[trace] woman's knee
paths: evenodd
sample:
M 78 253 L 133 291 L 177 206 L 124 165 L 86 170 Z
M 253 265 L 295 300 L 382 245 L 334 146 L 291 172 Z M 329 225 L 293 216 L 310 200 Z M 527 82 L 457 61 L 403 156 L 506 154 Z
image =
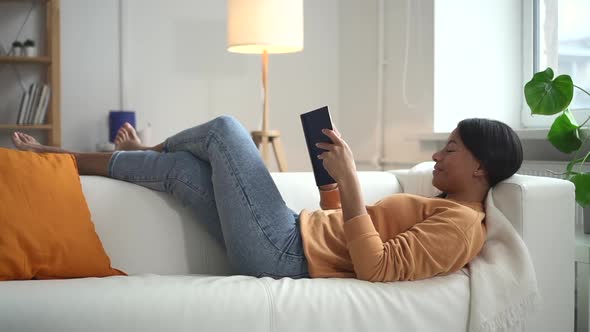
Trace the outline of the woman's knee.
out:
M 234 117 L 229 115 L 222 115 L 214 119 L 216 131 L 225 134 L 235 134 L 240 133 L 247 132 L 243 125 Z

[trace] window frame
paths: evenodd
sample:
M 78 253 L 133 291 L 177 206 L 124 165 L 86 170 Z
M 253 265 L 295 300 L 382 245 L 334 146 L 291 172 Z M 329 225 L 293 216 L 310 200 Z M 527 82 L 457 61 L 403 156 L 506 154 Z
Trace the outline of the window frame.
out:
M 523 86 L 521 113 L 521 124 L 523 128 L 549 129 L 554 120 L 560 113 L 554 116 L 532 115 L 524 97 L 524 86 L 533 76 L 536 71 L 543 70 L 545 68 L 538 68 L 540 63 L 540 57 L 537 51 L 540 42 L 539 13 L 540 7 L 539 0 L 522 0 L 522 53 L 523 57 L 522 68 L 523 75 L 522 78 L 522 88 Z M 590 108 L 569 109 L 580 124 L 590 116 Z
M 539 43 L 539 32 L 538 28 L 539 24 L 538 20 L 539 16 L 539 0 L 522 0 L 522 53 L 523 57 L 522 68 L 522 84 L 523 90 L 521 100 L 521 123 L 523 128 L 549 128 L 553 122 L 555 116 L 546 116 L 532 115 L 529 107 L 526 102 L 524 95 L 524 86 L 532 77 L 539 63 L 539 56 L 536 51 Z

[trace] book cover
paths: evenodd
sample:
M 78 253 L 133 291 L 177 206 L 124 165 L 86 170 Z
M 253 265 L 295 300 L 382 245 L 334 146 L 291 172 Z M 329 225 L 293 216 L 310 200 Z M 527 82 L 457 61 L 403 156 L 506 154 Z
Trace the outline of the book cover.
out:
M 45 119 L 46 115 L 49 105 L 49 101 L 51 97 L 51 88 L 47 85 L 45 85 L 44 94 L 44 99 L 42 100 L 41 111 L 38 118 L 37 117 L 36 124 L 42 125 L 40 124 L 45 124 Z
M 39 109 L 39 106 L 41 99 L 43 87 L 43 84 L 37 82 L 36 87 L 36 91 L 35 98 L 31 114 L 29 120 L 28 124 L 33 125 Z
M 318 186 L 334 183 L 337 183 L 329 174 L 323 166 L 323 161 L 317 158 L 318 155 L 325 151 L 315 146 L 315 144 L 320 142 L 333 143 L 329 137 L 322 133 L 322 129 L 333 129 L 332 123 L 329 111 L 327 106 L 323 107 L 300 115 L 302 125 L 307 147 L 311 161 L 316 184 Z
M 35 84 L 34 83 L 29 86 L 27 103 L 26 103 L 22 117 L 21 125 L 25 125 L 28 124 L 28 119 L 33 101 L 34 95 Z
M 47 104 L 47 100 L 49 89 L 48 85 L 46 84 L 42 84 L 41 92 L 40 97 L 35 115 L 33 122 L 34 125 L 42 124 L 42 120 L 41 117 L 44 116 L 44 109 L 46 108 Z
M 17 122 L 18 126 L 23 124 L 26 110 L 29 100 L 29 93 L 28 91 L 24 91 L 22 97 L 18 115 Z
M 30 101 L 26 118 L 24 124 L 28 125 L 33 124 L 33 121 L 37 108 L 41 90 L 40 84 L 34 83 L 32 85 L 32 92 Z

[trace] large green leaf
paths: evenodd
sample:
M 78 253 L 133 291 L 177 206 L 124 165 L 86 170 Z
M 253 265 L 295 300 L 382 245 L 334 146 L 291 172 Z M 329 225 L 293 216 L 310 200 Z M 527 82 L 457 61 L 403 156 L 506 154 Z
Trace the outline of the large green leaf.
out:
M 554 74 L 552 68 L 548 68 L 544 71 L 535 73 L 531 81 L 525 84 L 524 91 L 526 101 L 532 112 L 532 114 L 551 115 L 558 113 L 566 109 L 570 103 L 573 97 L 573 92 L 574 86 L 571 77 L 567 75 L 560 75 L 552 81 Z
M 590 205 L 590 173 L 586 173 L 582 174 L 578 174 L 572 177 L 570 181 L 575 184 L 575 191 L 576 201 L 581 205 L 585 207 L 586 206 Z
M 552 125 L 547 137 L 554 147 L 555 147 L 560 151 L 566 153 L 570 153 L 579 149 L 582 143 L 578 130 L 579 126 L 577 124 L 575 119 L 569 110 L 566 110 L 563 114 L 556 118 Z

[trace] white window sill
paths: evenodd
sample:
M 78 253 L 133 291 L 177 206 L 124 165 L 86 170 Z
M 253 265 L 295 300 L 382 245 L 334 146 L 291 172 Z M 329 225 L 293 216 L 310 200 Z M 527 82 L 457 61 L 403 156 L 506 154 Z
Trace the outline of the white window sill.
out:
M 546 140 L 549 129 L 547 128 L 543 128 L 545 129 L 522 129 L 516 130 L 517 135 L 518 135 L 521 140 Z
M 515 131 L 521 140 L 546 140 L 547 138 L 548 129 L 519 129 Z M 451 133 L 432 133 L 428 134 L 419 134 L 410 138 L 420 141 L 446 141 Z

